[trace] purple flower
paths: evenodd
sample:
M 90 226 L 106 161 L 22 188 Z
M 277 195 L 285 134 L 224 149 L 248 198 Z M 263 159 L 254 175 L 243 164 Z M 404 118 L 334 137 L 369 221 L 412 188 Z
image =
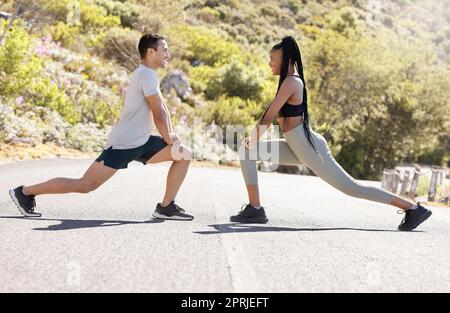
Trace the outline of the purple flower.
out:
M 48 47 L 42 44 L 38 44 L 35 49 L 35 54 L 39 57 L 51 56 L 52 54 L 51 48 Z
M 52 38 L 51 34 L 48 34 L 44 39 L 44 43 L 48 45 L 49 44 L 52 42 Z
M 15 101 L 16 105 L 20 105 L 22 104 L 24 100 L 23 96 L 20 96 L 16 98 Z
M 40 44 L 38 44 L 35 48 L 35 53 L 38 57 L 42 57 L 43 55 L 43 46 Z
M 35 50 L 35 54 L 39 57 L 43 57 L 47 56 L 51 57 L 53 54 L 53 49 L 57 49 L 60 47 L 56 45 L 55 45 L 50 34 L 49 34 L 45 37 L 36 45 Z

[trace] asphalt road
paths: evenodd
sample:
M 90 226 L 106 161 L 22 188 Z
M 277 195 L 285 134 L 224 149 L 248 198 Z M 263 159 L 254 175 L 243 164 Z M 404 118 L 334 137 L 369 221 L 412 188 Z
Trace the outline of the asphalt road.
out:
M 93 160 L 50 159 L 35 161 L 27 161 L 0 166 L 0 292 L 297 292 L 450 292 L 450 208 L 433 208 L 434 215 L 415 232 L 406 233 L 395 231 L 402 218 L 393 207 L 347 196 L 334 189 L 316 177 L 288 175 L 273 173 L 260 173 L 261 191 L 270 221 L 267 225 L 243 225 L 228 223 L 229 216 L 238 212 L 247 199 L 240 170 L 192 167 L 176 202 L 195 215 L 194 222 L 152 221 L 151 214 L 162 197 L 168 165 L 144 166 L 138 163 L 130 165 L 128 170 L 121 171 L 103 186 L 91 194 L 48 195 L 37 198 L 38 211 L 44 213 L 41 219 L 21 219 L 8 194 L 8 188 L 23 184 L 31 184 L 57 176 L 79 177 Z

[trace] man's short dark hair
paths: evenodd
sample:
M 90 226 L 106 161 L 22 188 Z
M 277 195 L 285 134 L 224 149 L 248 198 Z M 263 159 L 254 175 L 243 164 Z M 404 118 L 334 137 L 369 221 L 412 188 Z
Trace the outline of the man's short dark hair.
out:
M 146 55 L 147 50 L 150 48 L 157 49 L 159 39 L 160 40 L 164 40 L 167 39 L 163 36 L 155 34 L 144 34 L 146 35 L 142 36 L 139 42 L 138 47 L 139 52 L 142 59 L 144 59 Z

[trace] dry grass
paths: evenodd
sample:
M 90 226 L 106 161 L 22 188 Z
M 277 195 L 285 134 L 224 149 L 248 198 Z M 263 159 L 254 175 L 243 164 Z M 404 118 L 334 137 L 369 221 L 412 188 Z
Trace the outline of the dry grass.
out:
M 9 163 L 13 163 L 18 161 L 57 157 L 74 158 L 84 158 L 93 157 L 97 155 L 97 153 L 93 154 L 88 153 L 84 153 L 77 150 L 65 148 L 54 144 L 39 144 L 35 146 L 24 144 L 0 144 L 0 164 Z
M 25 160 L 30 160 L 46 158 L 64 157 L 65 158 L 90 158 L 97 157 L 100 152 L 96 153 L 83 153 L 78 150 L 65 148 L 54 144 L 41 144 L 34 146 L 23 144 L 0 144 L 0 164 L 12 163 Z M 192 165 L 197 167 L 220 168 L 228 168 L 230 169 L 239 167 L 239 165 L 223 165 L 208 161 L 199 161 L 193 160 Z

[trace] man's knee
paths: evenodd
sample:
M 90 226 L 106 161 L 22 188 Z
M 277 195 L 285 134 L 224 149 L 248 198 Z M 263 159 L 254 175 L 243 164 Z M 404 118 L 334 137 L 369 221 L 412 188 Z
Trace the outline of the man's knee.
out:
M 190 162 L 192 159 L 192 150 L 188 147 L 183 144 L 175 146 L 172 152 L 172 154 L 173 160 L 176 162 L 181 162 L 190 163 Z
M 96 190 L 97 188 L 101 186 L 101 183 L 86 179 L 82 178 L 81 180 L 80 178 L 80 183 L 79 192 L 82 193 L 89 193 Z

